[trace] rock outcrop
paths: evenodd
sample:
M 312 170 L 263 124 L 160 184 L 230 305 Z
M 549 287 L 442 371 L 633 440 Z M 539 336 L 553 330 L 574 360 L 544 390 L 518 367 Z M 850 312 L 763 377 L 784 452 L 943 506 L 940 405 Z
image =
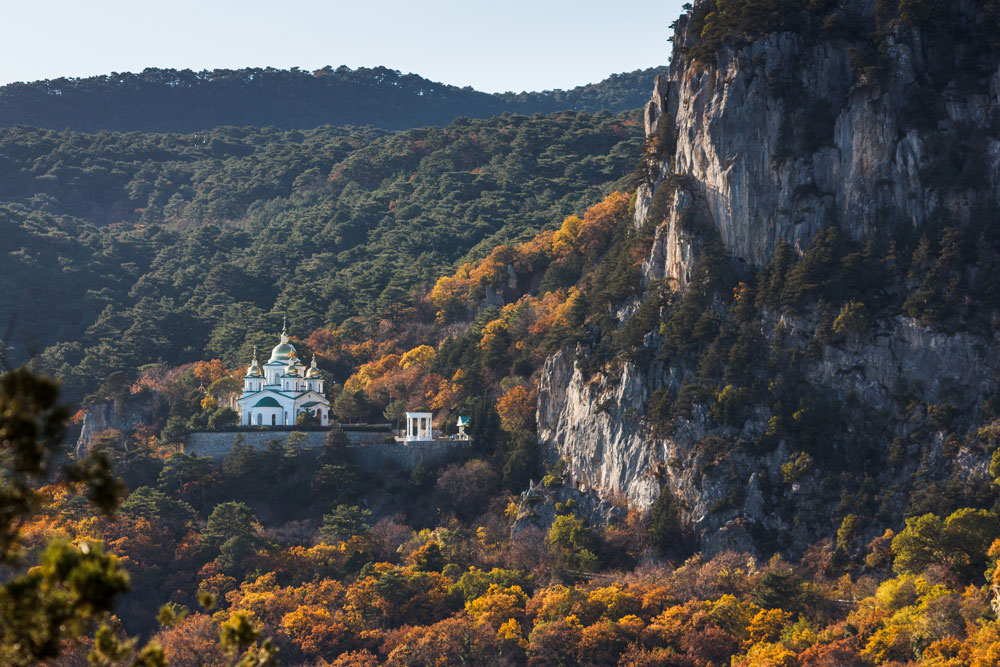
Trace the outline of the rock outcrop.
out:
M 511 533 L 515 535 L 529 527 L 545 530 L 551 526 L 559 514 L 568 510 L 585 519 L 591 526 L 604 526 L 623 521 L 626 517 L 625 508 L 576 488 L 568 487 L 557 481 L 554 485 L 548 486 L 543 483 L 532 483 L 521 494 L 516 515 L 511 527 Z
M 161 422 L 167 409 L 165 401 L 156 392 L 148 392 L 137 396 L 127 396 L 119 400 L 108 399 L 85 408 L 82 421 L 81 431 L 76 443 L 76 456 L 85 455 L 96 438 L 105 433 L 114 433 L 119 439 L 119 443 L 124 444 L 130 431 L 135 428 Z
M 929 123 L 914 106 L 926 90 L 935 57 L 918 29 L 901 29 L 885 37 L 879 74 L 859 74 L 850 42 L 776 31 L 745 43 L 722 45 L 713 64 L 696 62 L 687 54 L 696 42 L 690 13 L 677 21 L 669 76 L 657 78 L 642 121 L 655 150 L 668 128 L 677 142 L 672 154 L 645 160 L 645 179 L 636 192 L 635 228 L 656 227 L 650 251 L 642 264 L 643 287 L 664 279 L 682 292 L 690 284 L 704 234 L 691 231 L 694 216 L 740 266 L 763 267 L 781 238 L 802 252 L 821 229 L 836 224 L 848 238 L 860 241 L 897 229 L 914 229 L 942 210 L 960 225 L 981 205 L 1000 203 L 1000 144 L 993 119 L 1000 117 L 1000 70 L 971 84 L 958 66 L 953 67 L 955 81 L 941 82 L 941 63 L 935 68 L 936 86 L 946 92 L 943 113 Z M 784 440 L 765 453 L 730 452 L 723 461 L 712 452 L 713 436 L 758 441 L 768 428 L 768 414 L 754 414 L 735 427 L 714 427 L 701 404 L 668 435 L 654 430 L 647 416 L 649 397 L 659 387 L 677 388 L 697 370 L 666 360 L 605 365 L 597 372 L 582 362 L 588 351 L 567 348 L 547 359 L 540 377 L 537 419 L 542 450 L 549 461 L 565 460 L 572 486 L 649 509 L 665 483 L 684 508 L 684 519 L 698 532 L 703 550 L 754 549 L 764 544 L 801 552 L 822 526 L 828 536 L 839 520 L 830 505 L 832 481 L 814 469 L 793 480 L 781 468 L 795 453 Z M 881 432 L 868 435 L 882 443 L 907 442 L 893 470 L 871 470 L 872 483 L 885 489 L 900 487 L 920 468 L 948 466 L 953 476 L 969 481 L 987 475 L 984 456 L 906 411 L 939 404 L 974 415 L 985 398 L 997 392 L 1000 375 L 1000 340 L 994 333 L 935 331 L 899 314 L 863 332 L 823 346 L 802 365 L 809 385 L 867 413 L 891 413 Z M 982 169 L 968 184 L 941 186 L 935 145 L 964 145 L 971 134 Z M 769 314 L 760 333 L 766 343 L 779 335 L 792 349 L 813 346 L 822 325 L 818 317 Z M 899 521 L 907 507 L 903 491 L 883 501 L 885 520 Z M 655 331 L 646 336 L 647 358 L 656 359 L 660 343 Z M 810 527 L 795 518 L 811 511 L 825 519 Z M 870 4 L 859 0 L 845 11 L 871 12 Z M 635 308 L 619 310 L 622 321 Z
M 876 83 L 860 80 L 851 65 L 852 47 L 842 40 L 818 40 L 786 32 L 770 34 L 744 45 L 720 48 L 713 66 L 692 61 L 685 53 L 696 40 L 689 16 L 682 16 L 675 27 L 674 50 L 668 77 L 658 77 L 643 117 L 647 136 L 655 134 L 661 116 L 667 113 L 676 133 L 676 153 L 672 156 L 674 173 L 690 176 L 694 192 L 705 199 L 712 223 L 730 254 L 757 266 L 768 260 L 778 238 L 803 249 L 818 230 L 834 222 L 857 239 L 888 223 L 917 225 L 939 206 L 960 217 L 967 216 L 975 202 L 995 200 L 1000 189 L 1000 139 L 992 135 L 992 123 L 1000 108 L 1000 68 L 973 91 L 957 80 L 943 85 L 948 94 L 946 114 L 931 126 L 913 122 L 914 108 L 925 81 L 928 55 L 919 30 L 902 31 L 886 39 L 887 60 Z M 989 164 L 978 187 L 944 193 L 926 183 L 934 179 L 932 145 L 959 134 L 974 135 Z M 684 282 L 691 257 L 677 231 L 677 211 L 687 204 L 679 197 L 673 202 L 648 271 Z M 670 171 L 670 162 L 660 162 L 651 169 L 651 182 L 638 188 L 636 224 L 645 223 L 653 193 Z M 965 75 L 956 65 L 955 79 Z

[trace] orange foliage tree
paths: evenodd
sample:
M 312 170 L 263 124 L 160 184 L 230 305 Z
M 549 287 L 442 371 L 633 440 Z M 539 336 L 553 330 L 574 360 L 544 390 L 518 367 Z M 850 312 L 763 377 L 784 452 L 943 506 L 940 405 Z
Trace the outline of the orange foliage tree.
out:
M 209 361 L 199 361 L 193 364 L 192 371 L 196 379 L 206 387 L 217 380 L 229 374 L 222 364 L 221 360 L 217 359 L 213 359 Z
M 534 388 L 530 391 L 522 385 L 515 385 L 497 399 L 496 408 L 501 422 L 501 426 L 505 431 L 513 432 L 527 428 L 533 421 L 537 396 Z
M 451 276 L 442 276 L 431 291 L 430 299 L 437 311 L 439 321 L 450 321 L 465 308 L 475 306 L 474 302 L 482 299 L 486 285 L 498 290 L 503 289 L 509 277 L 508 266 L 517 274 L 528 274 L 539 270 L 546 264 L 574 253 L 594 255 L 606 246 L 616 224 L 626 219 L 631 199 L 630 195 L 622 192 L 613 192 L 602 201 L 590 207 L 581 218 L 574 215 L 568 216 L 557 231 L 544 231 L 525 243 L 499 246 L 477 264 L 465 263 Z

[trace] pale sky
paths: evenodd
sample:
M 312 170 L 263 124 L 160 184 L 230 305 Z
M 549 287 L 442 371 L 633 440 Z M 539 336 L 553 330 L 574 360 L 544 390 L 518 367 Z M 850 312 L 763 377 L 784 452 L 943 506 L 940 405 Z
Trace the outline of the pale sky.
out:
M 90 0 L 0 0 L 0 84 L 60 77 L 81 77 L 114 72 L 137 72 L 147 67 L 202 69 L 256 67 L 317 69 L 326 65 L 371 66 L 382 65 L 444 83 L 493 92 L 568 88 L 601 80 L 611 74 L 668 63 L 670 25 L 680 13 L 683 0 L 601 2 L 594 0 L 373 0 L 365 2 L 306 0 L 267 2 L 260 0 Z

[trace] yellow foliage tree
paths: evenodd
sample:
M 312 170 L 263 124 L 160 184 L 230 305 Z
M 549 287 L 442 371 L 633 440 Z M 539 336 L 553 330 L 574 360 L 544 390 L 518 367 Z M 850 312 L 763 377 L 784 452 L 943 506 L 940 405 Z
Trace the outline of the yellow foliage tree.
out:
M 436 353 L 433 347 L 426 345 L 421 345 L 410 350 L 402 355 L 398 362 L 399 368 L 406 369 L 415 366 L 422 368 L 426 368 L 433 360 Z
M 350 391 L 365 390 L 376 380 L 399 368 L 401 357 L 397 354 L 387 354 L 376 360 L 361 365 L 356 372 L 345 381 L 344 389 Z
M 994 667 L 1000 663 L 1000 624 L 995 621 L 984 621 L 975 631 L 970 633 L 970 637 L 967 639 L 960 655 L 965 659 L 964 665 L 971 667 Z
M 466 609 L 477 622 L 487 624 L 493 627 L 498 628 L 511 619 L 523 620 L 527 596 L 519 585 L 507 587 L 492 583 L 485 594 L 466 603 Z
M 488 349 L 497 336 L 507 329 L 507 323 L 502 319 L 496 319 L 487 323 L 483 328 L 480 343 L 480 348 L 484 350 Z
M 798 664 L 795 653 L 779 643 L 760 642 L 751 646 L 746 655 L 732 658 L 732 667 L 796 667 Z
M 641 611 L 642 601 L 634 594 L 621 588 L 618 584 L 610 586 L 597 588 L 590 592 L 587 601 L 587 605 L 594 615 L 616 621 L 628 615 L 635 615 Z
M 785 626 L 792 619 L 792 614 L 779 609 L 761 609 L 752 619 L 748 627 L 748 644 L 754 644 L 764 642 L 772 642 L 777 640 Z
M 281 624 L 284 631 L 305 655 L 316 657 L 337 654 L 338 648 L 351 634 L 340 613 L 334 616 L 325 606 L 315 605 L 302 605 L 284 616 Z
M 528 644 L 521 629 L 521 625 L 515 618 L 509 618 L 506 622 L 502 623 L 497 632 L 497 638 L 503 644 L 513 644 L 522 649 L 527 648 Z
M 575 215 L 569 215 L 563 222 L 560 228 L 555 234 L 552 240 L 552 247 L 553 253 L 557 256 L 564 256 L 569 254 L 575 249 L 575 245 L 583 220 Z
M 227 375 L 228 373 L 219 359 L 213 359 L 209 361 L 200 361 L 195 363 L 191 369 L 196 379 L 206 386 Z

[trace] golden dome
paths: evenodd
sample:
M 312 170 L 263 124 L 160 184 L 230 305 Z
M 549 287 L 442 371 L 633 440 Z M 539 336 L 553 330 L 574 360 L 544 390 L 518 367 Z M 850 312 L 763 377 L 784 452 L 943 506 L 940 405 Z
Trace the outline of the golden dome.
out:
M 248 368 L 246 376 L 249 377 L 258 377 L 263 376 L 257 359 L 256 349 L 255 347 L 252 362 L 249 368 Z
M 320 378 L 321 376 L 316 364 L 315 355 L 314 355 L 309 369 L 307 372 L 306 377 L 311 378 Z

